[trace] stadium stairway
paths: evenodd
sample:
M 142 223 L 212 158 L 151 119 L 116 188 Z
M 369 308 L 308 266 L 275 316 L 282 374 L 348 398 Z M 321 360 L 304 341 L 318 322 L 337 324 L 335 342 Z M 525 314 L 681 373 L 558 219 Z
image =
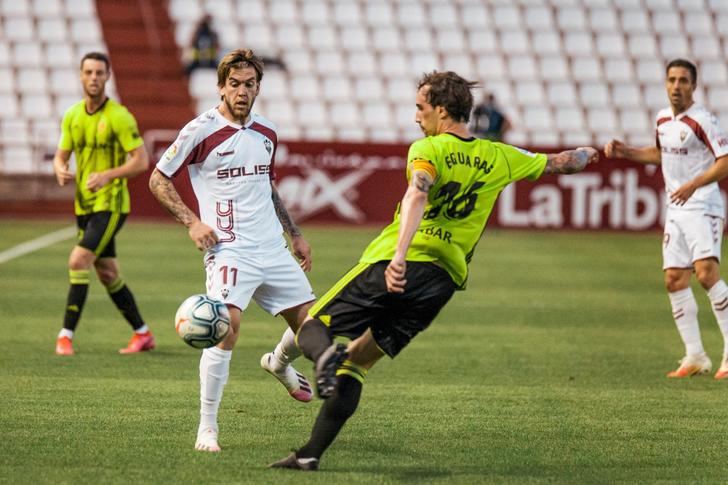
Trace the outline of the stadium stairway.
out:
M 150 2 L 146 0 L 96 0 L 99 19 L 112 62 L 117 89 L 123 103 L 135 116 L 142 132 L 153 129 L 169 129 L 178 130 L 194 117 L 193 102 L 188 90 L 188 82 L 183 73 L 183 68 L 174 35 L 174 25 L 170 18 L 165 2 Z

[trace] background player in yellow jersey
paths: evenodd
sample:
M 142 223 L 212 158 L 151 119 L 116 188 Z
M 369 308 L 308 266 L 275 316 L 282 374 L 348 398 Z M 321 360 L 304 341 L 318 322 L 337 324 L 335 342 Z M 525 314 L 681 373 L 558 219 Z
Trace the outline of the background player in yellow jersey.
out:
M 132 353 L 154 349 L 154 338 L 140 315 L 132 293 L 121 278 L 115 250 L 115 238 L 130 210 L 130 199 L 126 180 L 145 171 L 149 165 L 148 156 L 134 118 L 125 107 L 107 97 L 104 88 L 111 75 L 109 58 L 103 53 L 90 52 L 81 59 L 80 78 L 84 93 L 84 99 L 70 107 L 63 116 L 60 139 L 53 163 L 58 183 L 64 185 L 76 179 L 75 213 L 79 230 L 77 243 L 72 250 L 68 262 L 70 286 L 62 329 L 57 338 L 56 353 L 60 355 L 74 355 L 72 341 L 88 292 L 90 269 L 93 265 L 101 282 L 106 288 L 111 298 L 134 330 L 133 336 L 121 353 Z M 76 173 L 70 171 L 69 163 L 72 151 L 75 155 Z
M 499 193 L 510 183 L 526 178 L 533 180 L 545 173 L 575 173 L 598 160 L 598 152 L 592 148 L 581 148 L 556 154 L 535 154 L 504 144 L 474 138 L 466 127 L 473 102 L 471 90 L 476 85 L 451 72 L 431 72 L 420 80 L 416 97 L 416 120 L 426 137 L 411 144 L 406 165 L 409 185 L 390 225 L 366 248 L 360 262 L 311 308 L 308 319 L 299 330 L 296 340 L 304 355 L 314 362 L 319 396 L 327 399 L 322 406 L 308 442 L 289 456 L 275 463 L 271 467 L 316 471 L 321 456 L 357 408 L 366 372 L 384 355 L 394 357 L 421 331 L 427 327 L 456 290 L 465 288 L 469 262 Z M 333 343 L 332 335 L 352 338 L 348 346 Z

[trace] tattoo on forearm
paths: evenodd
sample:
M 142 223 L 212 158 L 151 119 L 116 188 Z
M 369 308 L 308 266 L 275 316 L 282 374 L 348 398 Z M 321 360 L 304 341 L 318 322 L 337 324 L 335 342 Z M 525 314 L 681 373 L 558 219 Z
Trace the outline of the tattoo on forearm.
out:
M 296 237 L 301 235 L 301 232 L 292 219 L 287 210 L 276 189 L 273 187 L 272 194 L 272 199 L 277 216 L 285 232 L 291 237 Z
M 429 176 L 425 172 L 421 171 L 415 171 L 412 177 L 411 181 L 411 185 L 422 192 L 428 193 L 432 185 L 432 181 Z
M 154 172 L 150 178 L 150 190 L 165 209 L 176 219 L 187 227 L 197 218 L 194 214 L 185 204 L 174 187 L 171 181 L 156 172 Z
M 582 171 L 586 166 L 589 160 L 589 154 L 584 150 L 568 150 L 563 152 L 555 154 L 548 154 L 546 159 L 548 159 L 544 173 L 549 174 L 557 173 L 564 174 L 569 174 Z

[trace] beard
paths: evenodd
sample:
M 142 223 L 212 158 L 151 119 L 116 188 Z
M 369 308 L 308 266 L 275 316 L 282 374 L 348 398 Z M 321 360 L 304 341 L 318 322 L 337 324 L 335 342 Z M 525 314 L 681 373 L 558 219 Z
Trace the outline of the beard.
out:
M 246 122 L 252 108 L 252 103 L 244 108 L 240 109 L 236 109 L 235 105 L 230 103 L 228 99 L 224 97 L 224 102 L 226 106 L 229 113 L 242 125 Z

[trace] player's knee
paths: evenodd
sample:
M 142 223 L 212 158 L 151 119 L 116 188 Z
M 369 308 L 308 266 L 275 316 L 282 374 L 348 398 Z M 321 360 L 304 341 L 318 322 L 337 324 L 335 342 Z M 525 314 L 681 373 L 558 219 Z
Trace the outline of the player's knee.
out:
M 112 271 L 106 270 L 97 270 L 97 274 L 100 282 L 107 287 L 113 284 L 118 278 L 118 273 Z
M 720 278 L 719 273 L 717 267 L 709 266 L 710 267 L 702 268 L 696 270 L 696 277 L 700 283 L 703 288 L 707 290 L 713 287 L 717 282 Z
M 684 289 L 689 286 L 690 278 L 690 273 L 688 272 L 666 270 L 664 276 L 664 281 L 667 291 L 671 293 L 679 291 Z
M 93 259 L 88 257 L 88 255 L 84 253 L 73 251 L 69 257 L 68 264 L 68 268 L 73 271 L 88 270 L 93 263 Z

